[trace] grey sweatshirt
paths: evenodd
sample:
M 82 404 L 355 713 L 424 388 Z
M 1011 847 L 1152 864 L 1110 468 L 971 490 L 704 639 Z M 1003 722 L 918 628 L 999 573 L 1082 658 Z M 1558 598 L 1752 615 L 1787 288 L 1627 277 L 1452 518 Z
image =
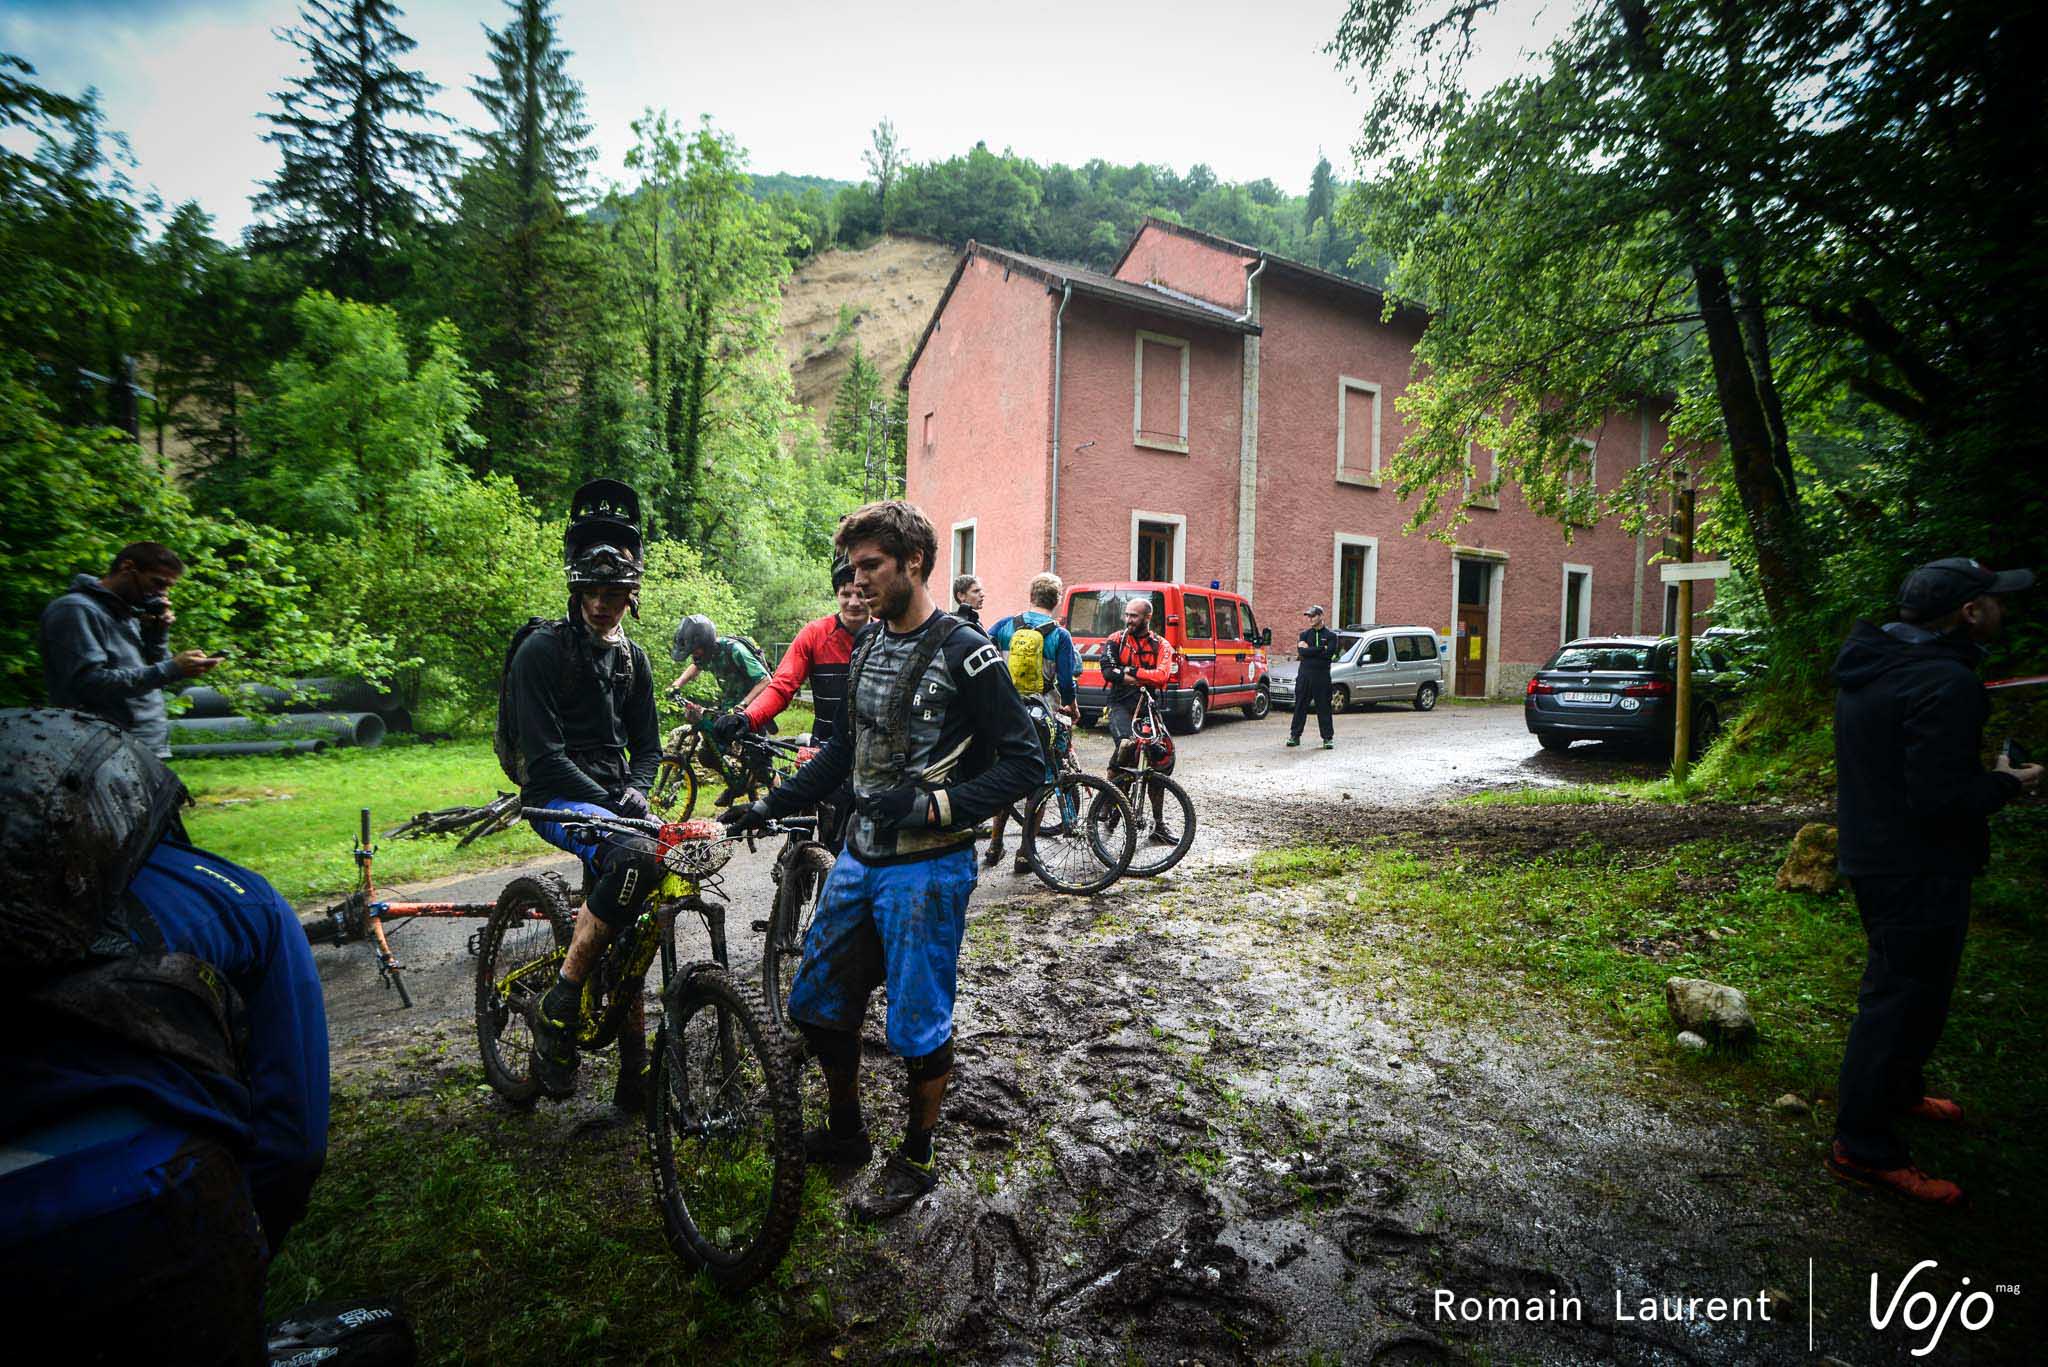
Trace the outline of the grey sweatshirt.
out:
M 170 755 L 163 687 L 180 677 L 171 660 L 167 639 L 161 631 L 146 632 L 133 609 L 90 574 L 78 574 L 69 591 L 46 604 L 39 621 L 47 696 L 51 705 L 79 709 L 106 718 L 130 732 L 162 758 Z

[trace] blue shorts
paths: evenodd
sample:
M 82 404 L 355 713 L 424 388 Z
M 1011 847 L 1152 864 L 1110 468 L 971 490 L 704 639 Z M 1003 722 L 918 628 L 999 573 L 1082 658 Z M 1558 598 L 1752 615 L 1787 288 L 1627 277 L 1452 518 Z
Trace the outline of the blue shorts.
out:
M 561 823 L 533 821 L 531 825 L 544 841 L 579 857 L 589 878 L 593 883 L 602 871 L 604 864 L 603 854 L 611 847 L 602 840 L 573 838 Z M 613 816 L 618 815 L 611 808 L 587 801 L 549 798 L 529 805 L 568 810 L 594 815 Z
M 790 1015 L 801 1023 L 856 1034 L 861 1028 L 872 989 L 885 983 L 888 991 L 886 1038 L 892 1051 L 903 1058 L 920 1058 L 937 1050 L 952 1037 L 958 961 L 968 902 L 978 878 L 972 846 L 932 858 L 903 864 L 866 865 L 848 848 L 836 861 L 824 886 L 790 997 Z

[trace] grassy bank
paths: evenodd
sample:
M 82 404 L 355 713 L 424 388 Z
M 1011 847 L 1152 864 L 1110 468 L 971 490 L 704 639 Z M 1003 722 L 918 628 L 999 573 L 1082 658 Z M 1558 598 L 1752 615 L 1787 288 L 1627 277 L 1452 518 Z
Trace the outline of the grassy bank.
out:
M 361 807 L 372 808 L 374 831 L 387 830 L 421 810 L 487 802 L 510 787 L 486 737 L 427 744 L 393 741 L 375 749 L 337 749 L 314 754 L 181 760 L 176 767 L 197 803 L 186 815 L 187 830 L 198 844 L 264 874 L 287 897 L 298 901 L 347 891 L 355 877 L 351 855 Z M 396 884 L 516 863 L 553 852 L 523 826 L 457 849 L 452 838 L 383 841 L 377 853 L 378 882 Z M 794 708 L 783 716 L 782 733 L 792 735 L 809 728 L 812 715 Z
M 1367 983 L 1383 973 L 1390 938 L 1450 1014 L 1479 1011 L 1526 1028 L 1525 1008 L 1538 1001 L 1588 1018 L 1599 1035 L 1618 1038 L 1650 1076 L 1680 1077 L 1755 1107 L 1789 1091 L 1820 1105 L 1807 1125 L 1815 1150 L 1832 1127 L 1831 1100 L 1866 948 L 1852 896 L 1779 892 L 1774 885 L 1782 843 L 1726 836 L 1618 846 L 1603 843 L 1597 813 L 1586 813 L 1583 830 L 1536 856 L 1487 854 L 1484 834 L 1429 846 L 1299 847 L 1265 853 L 1254 861 L 1257 882 L 1308 889 L 1328 906 L 1317 922 L 1333 948 Z M 2048 880 L 2048 810 L 2032 805 L 2002 814 L 1994 824 L 1994 867 L 1977 885 L 1972 928 L 1947 1031 L 1933 1063 L 1931 1083 L 1985 1121 L 1964 1131 L 1915 1135 L 1924 1165 L 1982 1189 L 2010 1189 L 2025 1219 L 2048 1212 L 2048 1196 L 2016 1175 L 2032 1170 L 2031 1154 L 2048 1149 L 2029 1124 L 2048 1104 L 2048 1077 L 2038 1067 L 2038 1022 L 2048 1010 L 2048 955 L 2039 890 Z M 1744 990 L 1759 1022 L 1762 1040 L 1748 1055 L 1690 1053 L 1675 1045 L 1662 986 L 1672 976 L 1705 977 Z M 1547 819 L 1579 822 L 1568 809 Z

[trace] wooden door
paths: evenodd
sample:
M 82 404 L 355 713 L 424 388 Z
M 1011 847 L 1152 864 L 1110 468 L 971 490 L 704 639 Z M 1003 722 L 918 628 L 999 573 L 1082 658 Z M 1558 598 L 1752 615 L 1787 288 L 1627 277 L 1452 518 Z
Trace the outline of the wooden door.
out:
M 1455 660 L 1454 692 L 1460 696 L 1480 696 L 1484 694 L 1488 645 L 1486 638 L 1488 610 L 1485 605 L 1461 604 L 1458 610 L 1457 633 L 1452 643 Z

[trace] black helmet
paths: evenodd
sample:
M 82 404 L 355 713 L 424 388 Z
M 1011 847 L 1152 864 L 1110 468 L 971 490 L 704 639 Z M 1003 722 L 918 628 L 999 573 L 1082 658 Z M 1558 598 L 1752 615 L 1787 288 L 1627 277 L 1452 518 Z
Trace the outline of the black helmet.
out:
M 637 554 L 622 547 L 606 543 L 588 545 L 570 558 L 564 568 L 570 590 L 619 586 L 637 590 L 642 582 L 643 566 Z
M 835 592 L 840 588 L 852 582 L 854 578 L 854 571 L 849 559 L 842 555 L 835 558 L 832 567 L 832 585 Z
M 564 562 L 574 563 L 587 551 L 599 545 L 608 545 L 626 553 L 637 563 L 643 555 L 639 500 L 630 486 L 613 479 L 597 479 L 580 486 L 572 497 L 569 519 L 564 534 Z
M 103 927 L 120 923 L 119 906 L 128 884 L 165 832 L 172 827 L 187 793 L 178 778 L 138 740 L 108 721 L 74 710 L 44 708 L 0 710 L 0 933 L 17 963 L 24 958 L 31 968 L 51 968 L 83 957 Z
M 674 662 L 683 663 L 699 652 L 710 649 L 716 643 L 717 635 L 715 626 L 709 618 L 701 614 L 691 614 L 681 619 L 672 638 L 671 657 Z

